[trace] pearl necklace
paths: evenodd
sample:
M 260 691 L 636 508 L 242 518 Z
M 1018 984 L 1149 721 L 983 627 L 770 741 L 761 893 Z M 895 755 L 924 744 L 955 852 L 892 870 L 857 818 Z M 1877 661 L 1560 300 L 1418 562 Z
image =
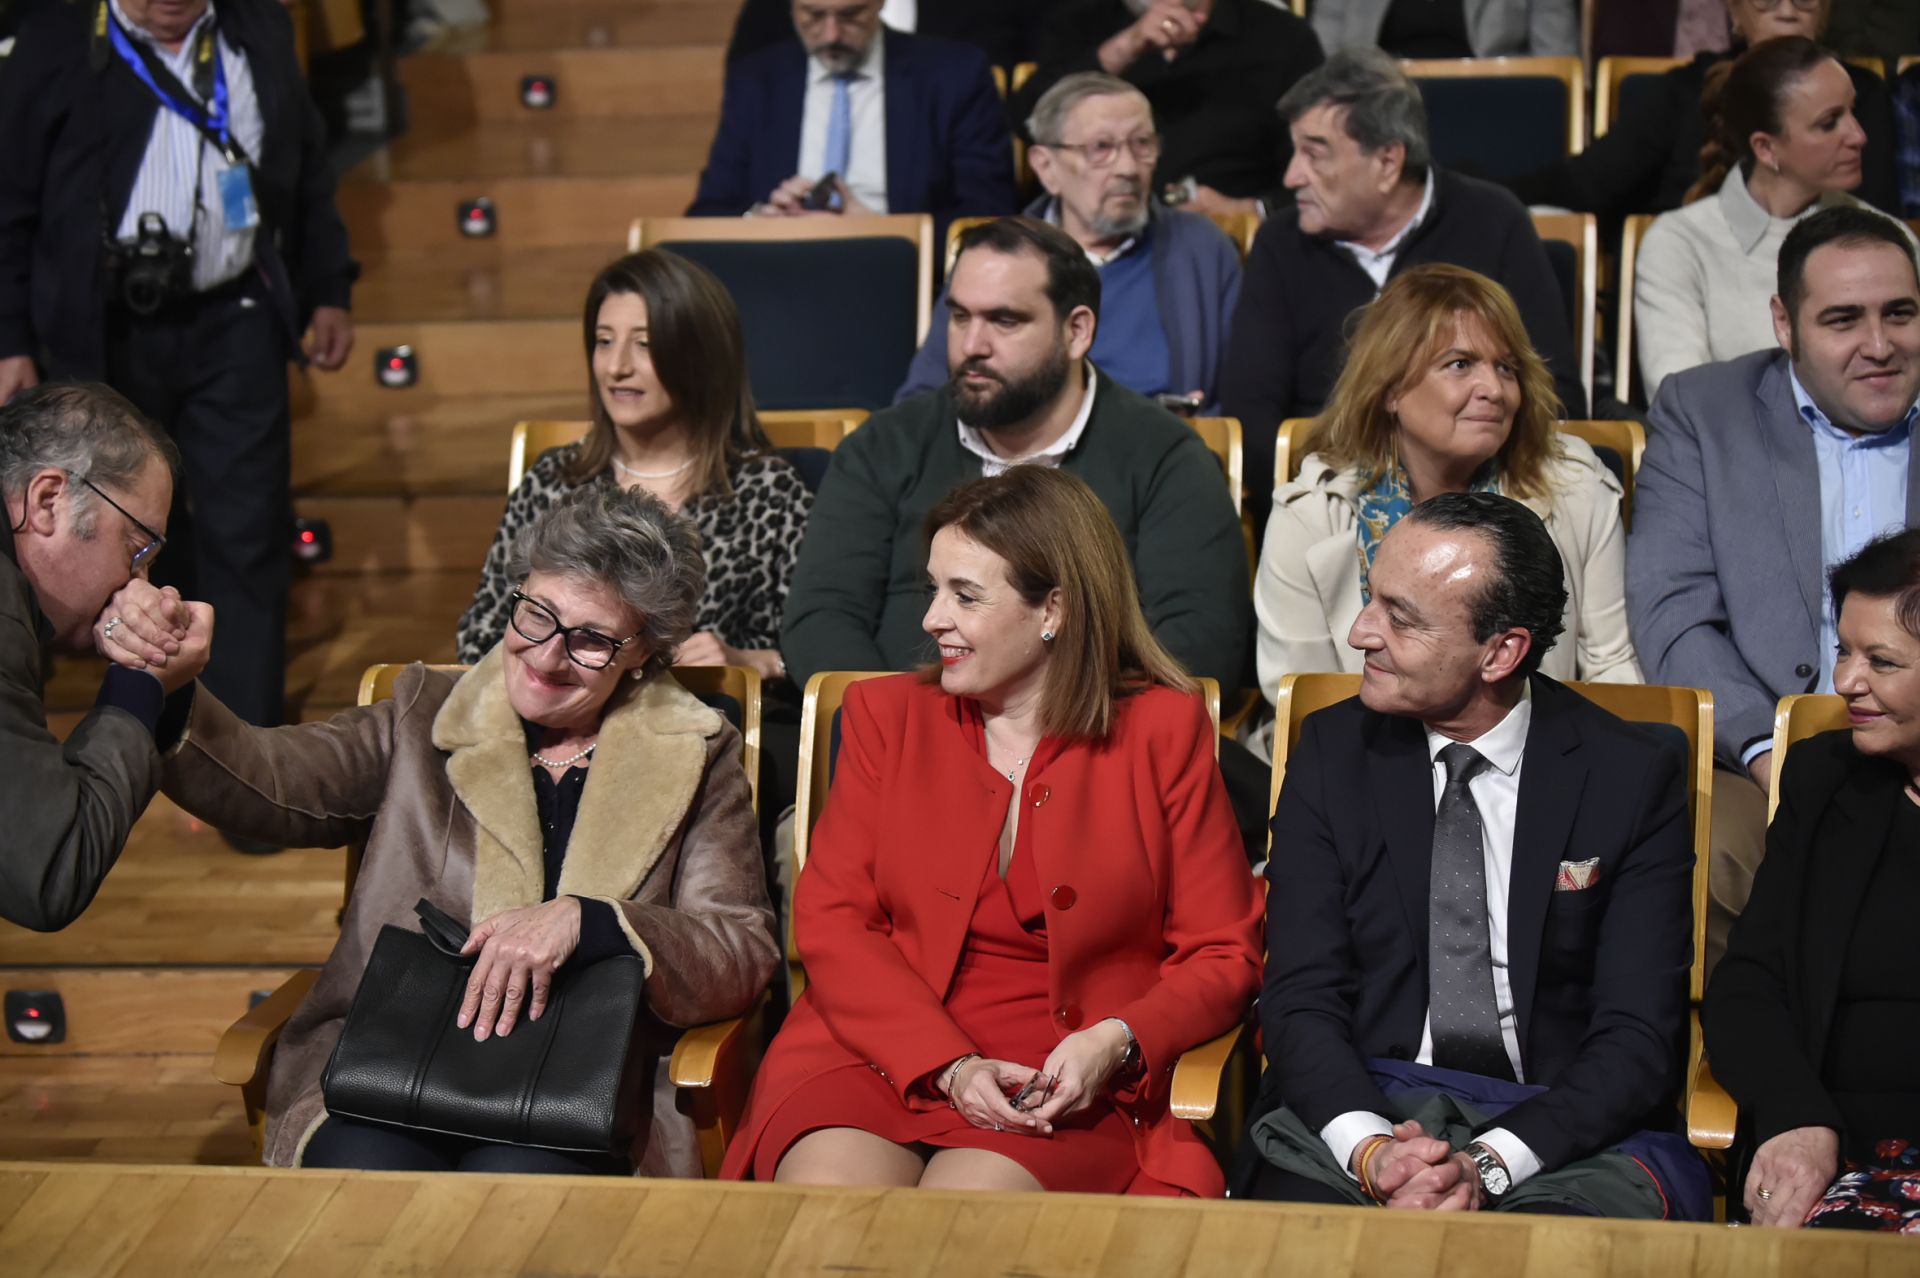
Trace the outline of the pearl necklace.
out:
M 671 478 L 680 474 L 690 468 L 694 461 L 691 457 L 674 468 L 665 471 L 651 472 L 640 471 L 626 465 L 616 455 L 610 458 L 613 466 L 628 478 L 646 480 L 651 479 L 655 480 Z
M 565 769 L 578 762 L 589 757 L 597 747 L 597 742 L 564 760 L 549 760 L 538 752 L 532 752 L 531 757 L 534 762 L 551 769 Z

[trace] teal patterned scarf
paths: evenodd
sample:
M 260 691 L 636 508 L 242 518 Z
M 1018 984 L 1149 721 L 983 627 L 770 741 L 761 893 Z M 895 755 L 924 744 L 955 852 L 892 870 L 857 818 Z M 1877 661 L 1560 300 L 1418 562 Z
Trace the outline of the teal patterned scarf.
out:
M 1371 600 L 1368 578 L 1380 542 L 1397 522 L 1413 508 L 1410 485 L 1403 467 L 1396 461 L 1372 487 L 1360 493 L 1356 499 L 1356 538 L 1363 606 Z M 1468 489 L 1474 492 L 1499 491 L 1497 467 L 1490 461 L 1475 477 Z

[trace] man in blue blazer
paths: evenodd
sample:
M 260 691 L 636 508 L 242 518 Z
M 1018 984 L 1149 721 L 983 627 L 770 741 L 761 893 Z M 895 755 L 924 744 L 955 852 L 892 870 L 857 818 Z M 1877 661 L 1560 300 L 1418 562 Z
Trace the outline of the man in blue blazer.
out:
M 954 216 L 1008 214 L 1016 209 L 1010 134 L 985 54 L 969 46 L 888 31 L 879 23 L 880 0 L 794 0 L 796 36 L 735 62 L 727 73 L 721 119 L 690 213 L 696 215 L 923 212 L 934 214 L 939 234 Z M 803 206 L 815 185 L 831 175 L 829 208 L 810 210 Z
M 1710 968 L 1717 961 L 1763 854 L 1774 710 L 1785 694 L 1831 691 L 1836 636 L 1825 592 L 1826 572 L 1880 533 L 1920 519 L 1920 470 L 1909 463 L 1920 383 L 1920 286 L 1911 245 L 1896 222 L 1870 210 L 1847 206 L 1823 211 L 1800 222 L 1782 243 L 1772 309 L 1778 348 L 1688 370 L 1664 380 L 1651 408 L 1647 450 L 1637 475 L 1627 569 L 1627 610 L 1634 644 L 1649 682 L 1706 688 L 1714 695 L 1717 774 L 1713 790 L 1713 852 L 1706 952 Z
M 1287 768 L 1272 823 L 1267 966 L 1258 1008 L 1267 1060 L 1241 1195 L 1297 1201 L 1634 1216 L 1708 1213 L 1705 1170 L 1671 1127 L 1684 1055 L 1693 858 L 1680 752 L 1536 671 L 1559 634 L 1566 590 L 1559 555 L 1542 521 L 1518 501 L 1492 493 L 1443 494 L 1414 507 L 1381 541 L 1368 575 L 1372 595 L 1347 640 L 1367 657 L 1359 696 L 1307 717 Z

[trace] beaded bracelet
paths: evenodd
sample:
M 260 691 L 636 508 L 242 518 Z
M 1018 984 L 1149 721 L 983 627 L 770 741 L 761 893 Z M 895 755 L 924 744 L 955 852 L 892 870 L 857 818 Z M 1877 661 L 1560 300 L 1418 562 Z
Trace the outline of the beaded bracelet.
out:
M 945 1081 L 944 1089 L 948 1095 L 950 1108 L 957 1110 L 957 1104 L 953 1097 L 953 1087 L 959 1070 L 967 1061 L 981 1058 L 978 1052 L 970 1052 L 956 1059 L 950 1068 Z

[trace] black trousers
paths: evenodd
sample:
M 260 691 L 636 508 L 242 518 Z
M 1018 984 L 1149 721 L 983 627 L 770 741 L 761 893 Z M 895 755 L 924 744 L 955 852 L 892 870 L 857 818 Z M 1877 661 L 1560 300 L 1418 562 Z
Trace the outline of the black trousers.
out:
M 329 1116 L 310 1137 L 301 1160 L 302 1167 L 380 1171 L 433 1172 L 461 1171 L 507 1174 L 631 1174 L 625 1159 L 471 1140 L 451 1136 L 393 1128 Z
M 215 612 L 214 650 L 202 681 L 234 712 L 253 725 L 272 726 L 282 722 L 286 653 L 285 630 L 291 567 L 290 438 L 285 334 L 257 280 L 249 276 L 147 318 L 116 310 L 109 318 L 107 381 L 170 434 L 182 455 L 183 482 L 176 487 L 166 547 L 154 565 L 152 580 L 212 606 Z

